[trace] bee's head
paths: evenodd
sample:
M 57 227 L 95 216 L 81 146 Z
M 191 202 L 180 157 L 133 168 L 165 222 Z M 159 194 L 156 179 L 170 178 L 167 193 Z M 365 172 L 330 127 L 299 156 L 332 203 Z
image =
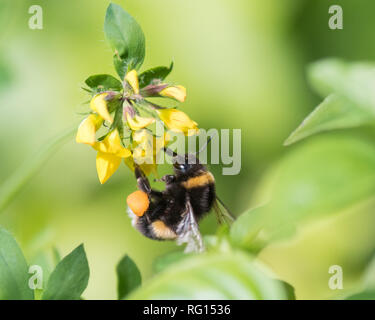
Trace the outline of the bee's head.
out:
M 195 155 L 191 154 L 186 154 L 182 156 L 180 155 L 176 155 L 174 164 L 173 164 L 176 175 L 193 175 L 197 172 L 205 168 L 202 164 L 200 164 L 198 159 Z
M 197 172 L 201 170 L 204 170 L 204 166 L 200 163 L 198 159 L 194 154 L 190 153 L 182 155 L 180 155 L 173 151 L 168 148 L 164 148 L 165 152 L 173 158 L 173 162 L 174 170 L 176 175 L 193 175 Z

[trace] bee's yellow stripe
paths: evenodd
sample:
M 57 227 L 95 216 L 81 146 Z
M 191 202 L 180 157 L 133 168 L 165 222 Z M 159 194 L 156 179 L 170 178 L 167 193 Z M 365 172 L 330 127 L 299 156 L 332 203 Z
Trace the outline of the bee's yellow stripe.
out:
M 163 221 L 159 220 L 158 220 L 152 223 L 152 225 L 153 231 L 156 236 L 157 237 L 161 239 L 175 239 L 177 236 L 175 232 L 168 227 L 167 227 Z
M 182 182 L 182 184 L 186 189 L 190 189 L 199 187 L 204 186 L 208 184 L 214 183 L 215 181 L 213 176 L 210 172 L 206 172 L 199 176 L 191 178 L 186 181 Z

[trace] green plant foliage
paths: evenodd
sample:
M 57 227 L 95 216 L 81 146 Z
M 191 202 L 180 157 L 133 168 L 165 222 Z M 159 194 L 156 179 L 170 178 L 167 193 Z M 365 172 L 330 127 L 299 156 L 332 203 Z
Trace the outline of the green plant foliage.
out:
M 233 224 L 230 230 L 230 237 L 233 244 L 244 249 L 249 250 L 254 253 L 258 252 L 263 246 L 263 243 L 259 243 L 257 236 L 259 235 L 259 233 L 265 225 L 265 218 L 263 215 L 264 207 L 258 207 L 260 208 L 250 209 L 239 216 Z
M 83 245 L 80 245 L 68 255 L 61 260 L 51 274 L 45 291 L 43 294 L 43 300 L 76 300 L 80 299 L 81 295 L 87 286 L 89 278 L 89 268 L 88 263 Z
M 28 273 L 28 266 L 21 250 L 16 241 L 10 233 L 1 227 L 0 228 L 0 300 L 10 299 L 11 300 L 27 300 L 34 299 L 34 295 L 33 290 L 30 289 L 28 283 L 30 275 Z
M 173 69 L 173 61 L 170 66 L 171 67 L 160 66 L 149 69 L 143 72 L 139 75 L 139 84 L 140 88 L 142 88 L 148 85 L 153 81 L 157 80 L 161 81 L 165 79 L 170 73 Z
M 252 258 L 241 252 L 237 251 L 224 253 L 208 253 L 190 257 L 169 267 L 163 272 L 160 273 L 139 289 L 130 295 L 128 299 L 288 299 L 287 291 L 281 282 L 268 276 L 259 263 L 254 262 Z
M 294 287 L 292 286 L 288 283 L 284 281 L 279 280 L 279 281 L 284 287 L 287 297 L 288 300 L 296 300 L 295 291 Z
M 118 299 L 120 300 L 125 298 L 128 294 L 141 285 L 141 275 L 139 270 L 137 266 L 131 258 L 127 255 L 125 255 L 118 264 L 116 269 L 117 273 L 117 281 L 118 281 L 117 285 Z
M 363 274 L 360 287 L 362 288 L 344 298 L 347 300 L 375 300 L 375 257 L 373 257 L 369 263 L 366 269 L 363 273 Z
M 108 8 L 106 14 L 104 26 L 104 30 L 106 37 L 114 52 L 114 61 L 115 67 L 120 77 L 123 79 L 127 71 L 133 69 L 137 69 L 142 65 L 145 54 L 145 37 L 140 27 L 133 17 L 123 10 L 121 6 L 111 3 Z
M 368 111 L 373 114 L 375 114 L 375 93 L 374 89 L 375 75 L 375 64 L 369 63 L 347 63 L 338 59 L 328 59 L 319 61 L 311 65 L 308 70 L 308 75 L 310 82 L 315 89 L 324 97 L 332 93 L 338 94 L 347 99 L 358 107 Z
M 371 142 L 346 135 L 331 135 L 327 137 L 321 137 L 308 142 L 288 155 L 278 164 L 272 177 L 273 183 L 271 199 L 265 206 L 244 213 L 234 224 L 231 231 L 231 238 L 236 244 L 257 250 L 267 243 L 293 234 L 297 225 L 302 222 L 333 214 L 372 196 L 375 191 L 375 145 Z
M 300 140 L 320 132 L 337 129 L 351 128 L 375 122 L 375 96 L 373 86 L 375 79 L 375 65 L 368 63 L 347 63 L 338 59 L 327 59 L 312 64 L 308 69 L 308 76 L 311 84 L 322 97 L 328 96 L 311 114 L 307 116 L 297 129 L 288 137 L 284 144 L 289 145 Z
M 375 289 L 367 289 L 362 292 L 354 294 L 346 298 L 345 300 L 375 300 Z
M 153 270 L 154 270 L 156 274 L 164 270 L 168 267 L 182 260 L 187 258 L 194 254 L 188 254 L 181 251 L 175 251 L 177 252 L 172 252 L 156 258 L 153 263 Z
M 288 137 L 284 144 L 289 145 L 312 135 L 322 132 L 336 129 L 340 129 L 356 127 L 375 121 L 375 115 L 363 109 L 356 107 L 357 106 L 345 98 L 336 94 L 331 94 L 317 107 L 314 110 L 311 114 L 307 116 L 297 129 Z
M 121 91 L 122 89 L 122 84 L 119 80 L 114 77 L 110 75 L 104 74 L 98 74 L 100 75 L 95 75 L 91 76 L 85 80 L 86 85 L 89 87 L 96 93 L 104 91 L 114 90 Z
M 40 289 L 36 288 L 34 291 L 35 298 L 36 300 L 40 300 L 43 294 L 43 289 L 46 284 L 47 284 L 52 271 L 55 268 L 56 264 L 53 258 L 53 252 L 47 252 L 49 253 L 42 251 L 37 254 L 31 259 L 28 261 L 30 261 L 30 265 L 35 265 L 39 266 L 42 270 L 43 271 L 42 278 L 42 288 Z M 31 275 L 30 273 L 29 278 Z

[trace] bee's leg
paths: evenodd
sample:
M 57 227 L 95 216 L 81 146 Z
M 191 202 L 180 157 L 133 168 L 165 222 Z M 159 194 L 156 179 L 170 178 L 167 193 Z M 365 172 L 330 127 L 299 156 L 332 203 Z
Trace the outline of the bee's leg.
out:
M 148 194 L 151 192 L 151 187 L 147 178 L 142 171 L 137 165 L 135 168 L 135 175 L 137 182 L 138 188 L 142 191 Z
M 167 184 L 169 184 L 175 182 L 176 178 L 174 175 L 164 175 L 161 179 L 161 181 L 163 181 Z
M 142 191 L 152 196 L 156 196 L 160 197 L 162 194 L 161 192 L 153 189 L 151 187 L 148 179 L 143 172 L 137 165 L 135 168 L 135 174 L 137 181 L 138 188 Z

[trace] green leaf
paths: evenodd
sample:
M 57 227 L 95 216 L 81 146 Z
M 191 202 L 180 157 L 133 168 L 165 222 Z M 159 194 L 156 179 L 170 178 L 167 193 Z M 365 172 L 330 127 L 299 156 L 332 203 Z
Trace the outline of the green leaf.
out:
M 113 57 L 113 61 L 116 71 L 121 79 L 124 79 L 126 74 L 130 68 L 128 68 L 128 62 L 124 60 L 122 60 L 119 56 L 115 54 Z
M 187 258 L 193 254 L 187 254 L 181 251 L 177 251 L 175 252 L 171 252 L 156 258 L 153 263 L 153 268 L 156 274 L 164 270 L 175 263 Z
M 265 225 L 262 208 L 262 207 L 254 209 L 251 209 L 240 215 L 234 222 L 230 230 L 230 237 L 231 241 L 237 246 L 248 250 L 254 253 L 258 252 L 263 246 L 262 242 L 259 243 L 259 239 L 257 237 L 259 233 Z
M 78 300 L 87 286 L 89 278 L 89 268 L 88 263 L 83 245 L 82 244 L 61 260 L 51 274 L 45 291 L 43 295 L 43 300 Z
M 312 112 L 304 120 L 300 125 L 287 139 L 283 145 L 289 145 L 312 135 L 322 132 L 336 129 L 351 128 L 361 126 L 361 125 L 370 123 L 375 120 L 375 116 L 367 111 L 357 107 L 345 98 L 336 94 L 331 94 Z
M 122 84 L 119 80 L 114 77 L 110 75 L 104 74 L 98 74 L 100 75 L 95 75 L 91 76 L 85 80 L 85 83 L 96 93 L 113 90 L 116 91 L 120 91 L 123 89 Z
M 148 70 L 145 71 L 139 75 L 139 84 L 140 88 L 142 88 L 152 83 L 153 80 L 160 81 L 164 80 L 170 73 L 172 71 L 173 67 L 173 61 L 170 66 L 170 67 L 161 66 L 152 68 Z
M 40 300 L 43 294 L 43 289 L 44 291 L 45 286 L 48 282 L 50 275 L 56 264 L 54 262 L 51 255 L 46 252 L 38 252 L 37 254 L 32 257 L 29 261 L 30 261 L 30 265 L 35 265 L 39 266 L 43 270 L 42 279 L 42 288 L 40 289 L 36 288 L 34 292 L 35 296 L 35 300 Z
M 118 264 L 116 269 L 117 273 L 118 285 L 117 283 L 118 298 L 119 300 L 123 299 L 132 291 L 141 285 L 141 276 L 140 272 L 138 268 L 131 258 L 127 255 L 125 255 Z
M 314 88 L 324 97 L 332 93 L 336 93 L 345 98 L 356 106 L 373 114 L 375 114 L 375 92 L 374 88 L 375 78 L 375 64 L 371 63 L 363 63 L 359 62 L 355 63 L 347 63 L 338 59 L 327 59 L 315 63 L 310 66 L 308 70 L 309 79 Z
M 357 291 L 345 297 L 345 300 L 375 300 L 375 256 L 370 259 L 369 258 L 368 264 L 363 273 L 362 278 L 361 284 L 359 285 L 360 289 L 356 290 Z
M 371 289 L 367 289 L 359 293 L 354 294 L 345 298 L 345 300 L 375 300 L 375 289 L 373 288 L 369 288 Z
M 31 276 L 28 272 L 28 266 L 21 250 L 16 241 L 10 233 L 0 226 L 0 300 L 30 300 L 34 299 L 34 295 L 33 290 L 30 289 L 28 283 Z
M 41 298 L 44 290 L 51 274 L 53 270 L 56 266 L 61 260 L 61 259 L 57 250 L 54 246 L 52 249 L 47 250 L 39 251 L 29 259 L 31 265 L 36 265 L 41 267 L 43 271 L 43 279 L 42 283 L 43 283 L 42 289 L 35 289 L 35 299 L 40 301 L 39 297 Z
M 295 291 L 294 287 L 292 286 L 288 283 L 284 281 L 280 280 L 279 279 L 280 283 L 284 286 L 285 291 L 287 295 L 287 300 L 296 300 Z
M 107 9 L 104 26 L 104 31 L 107 39 L 115 53 L 114 60 L 115 67 L 122 80 L 126 72 L 132 69 L 137 69 L 142 65 L 145 54 L 145 40 L 143 32 L 138 24 L 129 13 L 122 9 L 119 5 L 111 3 Z
M 53 261 L 56 266 L 61 260 L 61 256 L 59 250 L 55 247 L 54 246 L 52 250 L 53 256 Z
M 130 295 L 129 299 L 204 299 L 287 299 L 287 293 L 281 283 L 277 280 L 270 278 L 262 266 L 247 255 L 239 251 L 234 252 L 230 251 L 225 253 L 208 253 L 194 256 L 184 259 L 155 276 L 147 283 Z
M 327 59 L 312 64 L 308 69 L 308 74 L 310 82 L 315 89 L 324 97 L 329 95 L 301 124 L 288 138 L 285 142 L 285 145 L 289 145 L 311 135 L 328 130 L 357 127 L 364 124 L 374 123 L 375 119 L 375 90 L 373 89 L 375 80 L 375 64 L 365 63 L 347 63 L 338 59 Z
M 375 147 L 372 141 L 367 141 L 361 137 L 357 138 L 347 134 L 334 134 L 329 136 L 319 137 L 305 143 L 282 159 L 272 171 L 263 185 L 265 189 L 265 194 L 271 194 L 269 202 L 264 206 L 247 212 L 241 216 L 234 222 L 231 232 L 231 240 L 237 245 L 252 250 L 257 251 L 269 243 L 293 235 L 297 226 L 304 223 L 338 213 L 373 196 L 375 189 Z

